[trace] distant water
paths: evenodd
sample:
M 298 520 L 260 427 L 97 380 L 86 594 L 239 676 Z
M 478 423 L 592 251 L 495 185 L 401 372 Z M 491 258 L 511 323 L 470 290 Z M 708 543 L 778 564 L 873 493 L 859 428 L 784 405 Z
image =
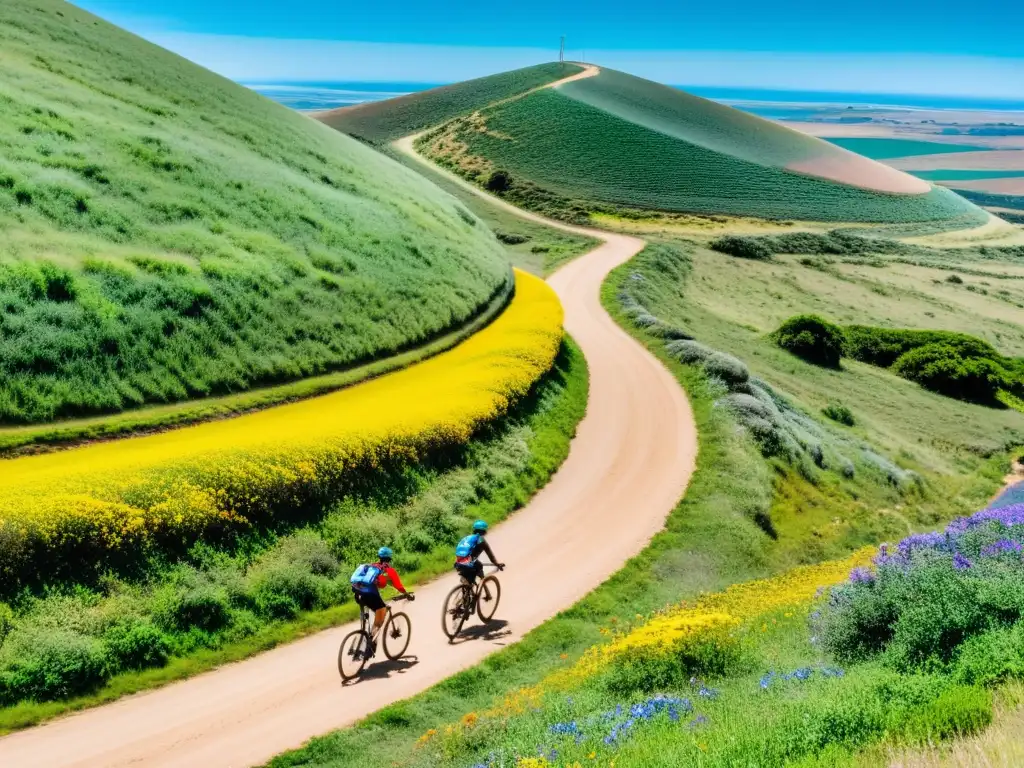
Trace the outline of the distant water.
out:
M 691 93 L 774 119 L 800 119 L 820 114 L 823 104 L 833 108 L 855 107 L 959 110 L 1024 111 L 1024 101 L 981 99 L 958 97 L 773 90 L 676 86 Z M 292 83 L 242 83 L 252 89 L 291 108 L 301 111 L 323 110 L 390 98 L 434 87 L 440 84 L 385 82 L 296 82 Z

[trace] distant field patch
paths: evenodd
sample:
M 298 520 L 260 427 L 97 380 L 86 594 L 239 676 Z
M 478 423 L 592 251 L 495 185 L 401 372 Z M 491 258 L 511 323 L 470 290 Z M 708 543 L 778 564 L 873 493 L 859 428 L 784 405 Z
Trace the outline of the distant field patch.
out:
M 1024 169 L 1003 171 L 995 170 L 970 170 L 946 169 L 944 170 L 907 171 L 918 178 L 930 181 L 964 181 L 1009 178 L 1024 177 Z
M 988 147 L 969 145 L 952 144 L 904 139 L 861 137 L 825 138 L 825 140 L 832 144 L 872 159 L 882 160 L 921 155 L 946 154 L 981 151 L 988 151 Z

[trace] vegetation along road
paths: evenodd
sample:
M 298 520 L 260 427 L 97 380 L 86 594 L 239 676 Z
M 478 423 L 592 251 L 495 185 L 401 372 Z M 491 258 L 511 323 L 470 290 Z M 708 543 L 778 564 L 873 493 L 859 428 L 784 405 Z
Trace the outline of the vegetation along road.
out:
M 545 222 L 601 239 L 602 245 L 556 272 L 549 280 L 565 307 L 565 327 L 585 352 L 591 376 L 590 403 L 566 463 L 531 503 L 494 531 L 491 540 L 496 552 L 509 566 L 501 577 L 504 592 L 493 631 L 449 646 L 438 625 L 439 605 L 456 580 L 450 575 L 419 590 L 416 602 L 402 606 L 412 619 L 413 637 L 406 660 L 373 663 L 355 686 L 341 686 L 335 665 L 338 643 L 353 627 L 339 627 L 207 674 L 0 739 L 0 765 L 91 766 L 241 766 L 261 762 L 316 735 L 353 722 L 380 707 L 424 689 L 517 639 L 594 588 L 644 547 L 682 496 L 694 467 L 697 439 L 692 413 L 682 390 L 666 369 L 618 327 L 601 307 L 599 295 L 603 278 L 645 245 L 637 238 Z M 412 139 L 404 139 L 398 148 L 411 152 Z

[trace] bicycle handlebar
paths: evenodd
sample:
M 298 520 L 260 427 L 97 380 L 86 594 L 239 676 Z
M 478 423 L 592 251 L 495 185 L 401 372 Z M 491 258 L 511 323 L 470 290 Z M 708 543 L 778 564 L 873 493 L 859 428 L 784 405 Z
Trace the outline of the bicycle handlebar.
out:
M 503 563 L 483 563 L 482 565 L 485 567 L 494 567 L 499 570 L 503 570 L 507 566 Z

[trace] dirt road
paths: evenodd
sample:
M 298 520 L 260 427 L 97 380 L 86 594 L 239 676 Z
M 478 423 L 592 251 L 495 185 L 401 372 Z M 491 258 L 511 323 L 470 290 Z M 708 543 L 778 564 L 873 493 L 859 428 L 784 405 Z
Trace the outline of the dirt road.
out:
M 504 591 L 497 617 L 508 623 L 487 634 L 449 646 L 440 629 L 440 605 L 455 581 L 451 575 L 418 589 L 416 603 L 402 604 L 414 623 L 408 659 L 373 664 L 357 684 L 342 687 L 336 668 L 337 645 L 350 626 L 336 628 L 203 675 L 0 739 L 0 766 L 63 766 L 245 766 L 260 763 L 319 734 L 344 726 L 387 704 L 412 695 L 477 662 L 576 602 L 643 548 L 681 496 L 693 470 L 697 446 L 696 430 L 686 396 L 669 373 L 612 321 L 599 304 L 600 284 L 609 271 L 637 252 L 644 244 L 636 238 L 556 225 L 601 238 L 605 243 L 549 278 L 564 304 L 567 330 L 581 346 L 590 366 L 591 388 L 589 405 L 566 463 L 530 504 L 495 529 L 490 539 L 496 552 L 509 566 L 500 577 Z

